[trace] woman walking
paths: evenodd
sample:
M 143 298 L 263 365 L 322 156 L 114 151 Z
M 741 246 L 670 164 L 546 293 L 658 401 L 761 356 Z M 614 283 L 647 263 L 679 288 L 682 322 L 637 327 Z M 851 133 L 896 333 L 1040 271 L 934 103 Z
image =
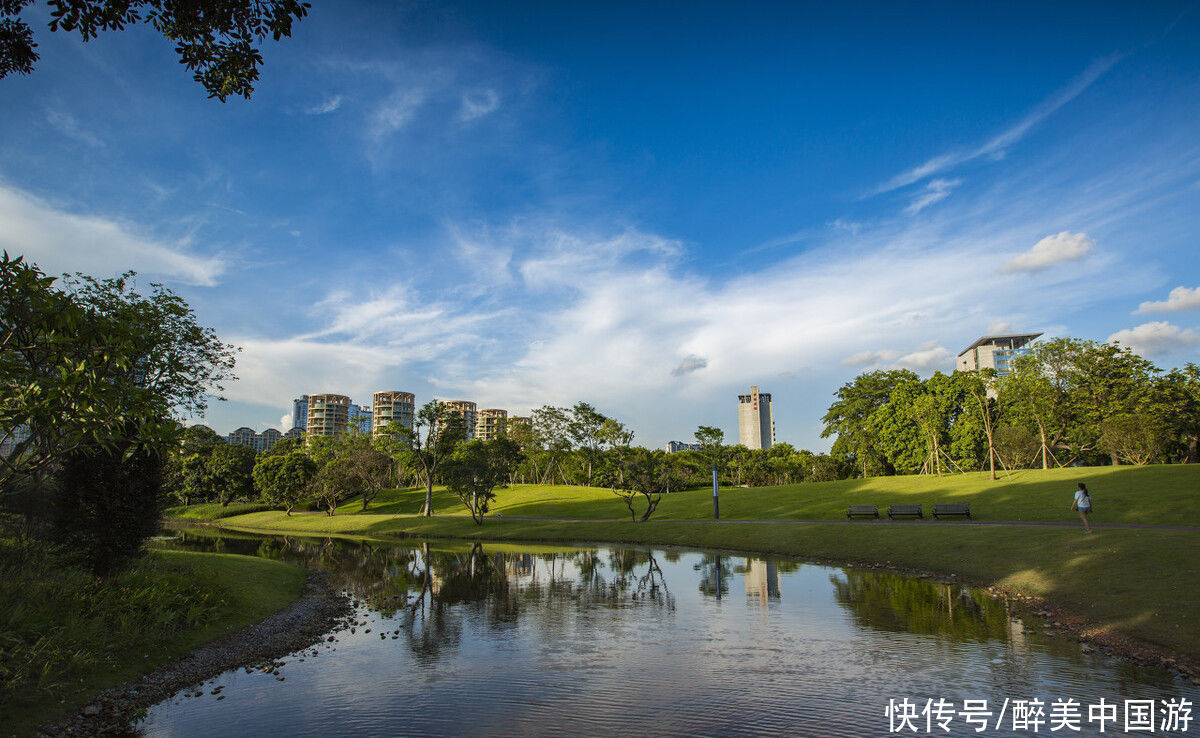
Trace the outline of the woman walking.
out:
M 1086 534 L 1092 532 L 1088 518 L 1092 505 L 1091 497 L 1084 483 L 1078 483 L 1074 498 L 1073 509 L 1077 510 L 1082 518 Z

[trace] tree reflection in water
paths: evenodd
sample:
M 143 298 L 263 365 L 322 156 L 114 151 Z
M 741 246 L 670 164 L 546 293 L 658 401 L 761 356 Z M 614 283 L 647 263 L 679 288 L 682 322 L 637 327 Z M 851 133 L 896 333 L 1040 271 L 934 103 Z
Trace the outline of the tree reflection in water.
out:
M 861 625 L 881 630 L 950 636 L 954 638 L 981 641 L 992 639 L 1007 640 L 1009 636 L 1009 616 L 1003 603 L 989 597 L 986 593 L 967 587 L 914 578 L 896 573 L 854 570 L 843 570 L 830 577 L 836 598 Z
M 350 539 L 283 536 L 260 537 L 207 529 L 178 531 L 177 547 L 209 551 L 219 550 L 287 561 L 328 572 L 332 582 L 358 602 L 391 621 L 382 639 L 403 640 L 421 665 L 432 665 L 458 647 L 468 618 L 491 629 L 513 628 L 527 611 L 554 615 L 567 605 L 583 612 L 595 608 L 656 607 L 671 613 L 676 604 L 652 549 L 611 549 L 605 561 L 599 549 L 579 549 L 536 554 L 487 551 L 484 544 L 404 544 Z M 562 622 L 560 617 L 537 618 L 539 625 Z

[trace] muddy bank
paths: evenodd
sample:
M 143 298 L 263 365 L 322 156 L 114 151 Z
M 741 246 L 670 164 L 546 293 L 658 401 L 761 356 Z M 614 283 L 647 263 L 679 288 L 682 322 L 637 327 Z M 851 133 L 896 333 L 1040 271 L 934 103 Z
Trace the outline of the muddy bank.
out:
M 263 621 L 217 641 L 201 646 L 182 658 L 121 686 L 107 691 L 75 713 L 55 723 L 40 726 L 36 734 L 44 736 L 136 735 L 133 725 L 141 716 L 143 710 L 187 688 L 199 685 L 208 679 L 231 669 L 270 661 L 311 645 L 347 621 L 352 610 L 349 598 L 332 587 L 325 572 L 310 571 L 300 597 L 288 607 Z

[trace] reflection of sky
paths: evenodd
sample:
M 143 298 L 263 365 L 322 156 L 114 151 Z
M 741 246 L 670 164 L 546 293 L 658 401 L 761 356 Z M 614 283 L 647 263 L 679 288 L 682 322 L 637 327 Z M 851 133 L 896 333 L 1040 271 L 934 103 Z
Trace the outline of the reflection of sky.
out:
M 870 610 L 852 610 L 837 600 L 831 578 L 843 576 L 838 569 L 807 564 L 779 574 L 780 596 L 764 602 L 746 591 L 747 558 L 722 557 L 729 565 L 727 593 L 719 600 L 700 590 L 702 554 L 685 553 L 674 562 L 655 552 L 673 607 L 637 599 L 594 600 L 551 585 L 551 562 L 535 556 L 533 571 L 510 569 L 509 579 L 522 593 L 515 622 L 494 623 L 486 603 L 455 604 L 443 614 L 437 655 L 420 661 L 411 651 L 401 619 L 363 613 L 370 622 L 316 647 L 320 656 L 288 657 L 281 683 L 274 676 L 233 671 L 219 678 L 225 697 L 184 698 L 153 708 L 145 726 L 150 735 L 231 735 L 253 729 L 288 734 L 358 735 L 431 734 L 595 734 L 616 731 L 649 734 L 771 733 L 795 735 L 855 735 L 887 733 L 884 711 L 888 698 L 988 699 L 1073 697 L 1086 705 L 1102 696 L 1111 699 L 1184 696 L 1200 701 L 1200 691 L 1156 672 L 1141 672 L 1040 634 L 1023 634 L 1024 647 L 1002 634 L 983 642 L 872 627 Z M 580 567 L 562 558 L 553 565 L 553 581 L 579 583 Z M 615 577 L 606 549 L 599 551 L 602 577 L 610 584 Z M 912 587 L 936 599 L 945 585 L 921 581 Z M 632 576 L 645 575 L 648 564 L 639 562 Z

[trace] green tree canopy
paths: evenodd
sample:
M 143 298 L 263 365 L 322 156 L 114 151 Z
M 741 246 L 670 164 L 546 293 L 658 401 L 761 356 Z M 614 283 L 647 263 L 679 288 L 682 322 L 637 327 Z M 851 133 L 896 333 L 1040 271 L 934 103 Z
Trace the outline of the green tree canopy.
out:
M 128 26 L 147 24 L 173 44 L 180 61 L 210 95 L 224 102 L 229 95 L 251 96 L 263 59 L 258 47 L 268 36 L 277 41 L 291 35 L 293 22 L 304 18 L 311 5 L 297 0 L 119 0 L 49 0 L 49 30 L 54 31 L 78 32 L 84 41 L 93 40 L 101 32 L 123 30 Z M 32 0 L 3 0 L 0 4 L 0 79 L 12 73 L 30 74 L 39 58 L 31 27 L 22 18 L 28 8 L 35 7 Z

